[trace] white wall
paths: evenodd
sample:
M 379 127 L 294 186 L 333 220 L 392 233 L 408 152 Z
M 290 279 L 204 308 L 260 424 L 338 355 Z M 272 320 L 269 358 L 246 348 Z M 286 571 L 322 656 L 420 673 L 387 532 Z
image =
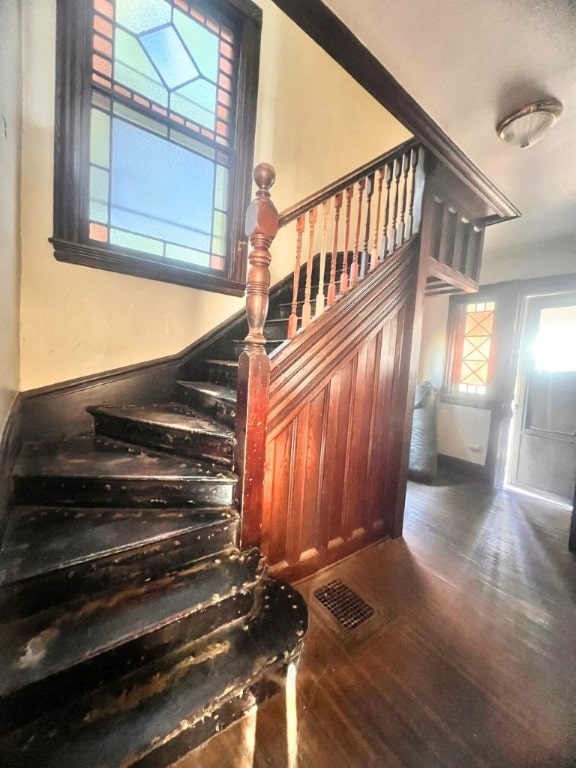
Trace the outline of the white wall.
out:
M 491 414 L 489 410 L 439 402 L 437 418 L 438 440 L 438 450 L 442 454 L 478 464 L 485 464 L 488 444 Z M 445 356 L 446 332 L 448 316 L 449 298 L 444 296 L 426 298 L 423 319 L 423 329 L 418 378 L 419 383 L 428 380 L 439 390 L 442 386 Z
M 518 279 L 528 279 L 576 272 L 576 237 L 549 242 L 544 246 L 533 246 L 529 248 L 508 249 L 504 252 L 490 250 L 490 228 L 488 228 L 480 283 L 484 285 Z M 440 403 L 438 410 L 438 440 L 440 453 L 478 464 L 485 464 L 489 435 L 491 414 L 489 410 L 456 405 L 448 403 Z M 437 388 L 441 387 L 444 367 L 445 342 L 449 299 L 445 297 L 433 297 L 425 300 L 424 322 L 419 371 L 419 382 L 429 379 Z M 508 222 L 496 226 L 509 226 Z
M 22 243 L 21 386 L 23 390 L 176 353 L 243 306 L 240 299 L 54 261 L 48 238 L 52 232 L 55 0 L 35 0 L 24 5 L 24 114 L 22 168 Z M 264 16 L 255 159 L 272 163 L 278 172 L 273 198 L 280 210 L 409 137 L 408 132 L 382 108 L 268 0 L 259 0 Z M 272 281 L 291 271 L 292 250 L 280 237 L 273 249 Z
M 20 2 L 0 2 L 0 71 L 2 78 L 0 89 L 0 402 L 0 438 L 19 385 L 19 329 L 20 265 L 20 234 L 19 225 L 20 203 L 20 146 L 22 125 L 21 120 L 21 27 Z

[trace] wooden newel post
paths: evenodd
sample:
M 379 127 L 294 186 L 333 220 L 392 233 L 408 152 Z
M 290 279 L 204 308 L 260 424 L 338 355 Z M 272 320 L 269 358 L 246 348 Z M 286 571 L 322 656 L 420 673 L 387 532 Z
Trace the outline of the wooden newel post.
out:
M 255 166 L 254 177 L 258 190 L 246 213 L 246 232 L 251 245 L 246 293 L 246 308 L 248 327 L 248 334 L 245 339 L 246 345 L 239 358 L 237 397 L 235 467 L 239 480 L 237 487 L 237 500 L 241 514 L 241 545 L 242 549 L 261 545 L 266 431 L 270 367 L 265 345 L 264 327 L 268 310 L 270 279 L 269 267 L 271 259 L 269 248 L 278 230 L 278 214 L 268 192 L 275 180 L 275 171 L 272 166 L 263 163 Z
M 249 344 L 265 344 L 263 329 L 268 310 L 270 278 L 269 266 L 271 259 L 269 248 L 278 230 L 278 213 L 270 198 L 269 188 L 275 183 L 275 169 L 270 164 L 260 163 L 254 170 L 253 178 L 258 188 L 255 199 L 251 202 L 246 213 L 245 226 L 246 234 L 249 238 L 252 248 L 249 254 L 249 265 L 246 294 L 246 307 L 249 332 L 245 340 Z

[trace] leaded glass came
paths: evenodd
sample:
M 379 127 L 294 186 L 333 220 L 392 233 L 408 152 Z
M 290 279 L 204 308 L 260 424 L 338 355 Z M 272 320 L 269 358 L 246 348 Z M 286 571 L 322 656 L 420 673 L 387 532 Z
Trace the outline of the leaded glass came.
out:
M 235 43 L 232 31 L 185 0 L 93 0 L 93 37 L 88 226 L 88 239 L 138 252 L 157 261 L 184 263 L 209 270 L 222 271 L 226 268 L 227 221 L 232 120 L 231 109 L 235 63 Z

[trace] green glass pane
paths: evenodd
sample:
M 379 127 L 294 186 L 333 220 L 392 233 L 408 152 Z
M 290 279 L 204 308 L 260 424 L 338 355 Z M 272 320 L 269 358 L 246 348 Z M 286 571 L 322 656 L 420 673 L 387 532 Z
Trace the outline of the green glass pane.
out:
M 166 257 L 172 259 L 203 267 L 208 267 L 210 258 L 208 254 L 195 250 L 168 243 L 166 245 Z
M 112 228 L 110 231 L 110 242 L 115 245 L 143 252 L 149 254 L 159 256 L 163 256 L 163 243 L 157 240 L 121 230 Z
M 101 166 L 105 168 L 109 168 L 110 128 L 110 120 L 108 115 L 97 109 L 91 108 L 91 115 L 90 144 L 90 163 Z
M 224 211 L 227 209 L 228 183 L 228 170 L 224 167 L 218 164 L 216 172 L 215 197 L 214 204 L 215 208 Z
M 188 135 L 172 129 L 170 132 L 170 139 L 174 142 L 191 149 L 196 153 L 212 160 L 215 158 L 215 149 L 200 142 Z
M 108 220 L 109 180 L 109 175 L 108 171 L 92 166 L 90 168 L 89 191 L 89 217 L 91 221 L 107 224 Z
M 120 103 L 114 103 L 114 114 L 137 126 L 145 128 L 152 132 L 164 137 L 168 136 L 168 130 L 166 126 Z
M 207 78 L 215 82 L 217 81 L 219 62 L 219 40 L 217 36 L 205 27 L 175 8 L 173 23 L 178 31 L 201 73 Z
M 224 256 L 225 252 L 226 226 L 226 214 L 219 211 L 214 211 L 212 243 L 212 253 L 215 255 Z
M 168 93 L 158 74 L 137 39 L 121 29 L 116 28 L 114 51 L 115 55 L 114 62 L 114 74 L 115 80 L 128 88 L 165 107 L 168 103 Z
M 176 112 L 196 123 L 214 131 L 216 104 L 216 86 L 205 80 L 201 79 L 180 88 L 172 93 L 170 103 L 172 111 Z
M 171 18 L 171 6 L 164 0 L 116 0 L 116 22 L 120 24 L 136 34 L 144 31 L 170 22 Z

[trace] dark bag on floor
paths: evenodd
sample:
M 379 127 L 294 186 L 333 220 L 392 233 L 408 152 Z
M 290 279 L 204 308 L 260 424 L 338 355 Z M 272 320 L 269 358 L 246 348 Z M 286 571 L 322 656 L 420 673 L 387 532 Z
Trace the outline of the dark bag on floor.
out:
M 409 476 L 413 479 L 421 481 L 431 481 L 435 479 L 437 472 L 437 455 L 438 457 L 436 420 L 437 406 L 437 390 L 427 381 L 416 387 L 416 392 L 410 448 L 409 465 Z

